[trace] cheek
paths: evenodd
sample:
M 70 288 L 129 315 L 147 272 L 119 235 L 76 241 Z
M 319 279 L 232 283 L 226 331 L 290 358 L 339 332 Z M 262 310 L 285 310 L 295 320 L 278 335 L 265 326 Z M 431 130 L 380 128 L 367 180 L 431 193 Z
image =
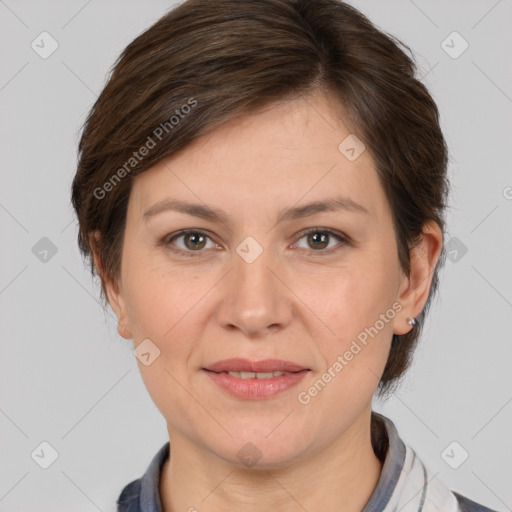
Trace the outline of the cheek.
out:
M 164 265 L 152 263 L 149 258 L 142 264 L 137 266 L 135 260 L 125 278 L 125 300 L 135 346 L 147 339 L 154 343 L 160 352 L 151 364 L 145 365 L 140 359 L 137 362 L 142 379 L 156 406 L 165 418 L 172 418 L 178 413 L 189 421 L 199 421 L 194 415 L 196 413 L 189 403 L 190 397 L 179 384 L 186 382 L 189 356 L 197 348 L 198 332 L 202 329 L 201 320 L 197 314 L 201 306 L 200 299 L 208 292 L 208 278 L 199 278 L 190 272 L 169 271 Z
M 126 274 L 124 287 L 127 312 L 135 340 L 149 338 L 161 343 L 165 340 L 173 339 L 173 348 L 179 349 L 184 338 L 182 331 L 187 324 L 187 319 L 201 299 L 215 283 L 214 277 L 206 273 L 202 275 L 187 269 L 170 269 L 169 264 L 152 261 L 150 257 L 127 261 L 126 269 L 130 269 Z
M 351 396 L 372 395 L 387 360 L 393 333 L 393 324 L 399 305 L 396 301 L 396 285 L 399 273 L 397 263 L 392 258 L 392 253 L 389 260 L 370 258 L 365 262 L 362 258 L 350 265 L 335 269 L 330 273 L 319 272 L 315 277 L 303 277 L 298 280 L 300 286 L 297 293 L 311 309 L 317 318 L 309 327 L 317 333 L 315 337 L 322 355 L 324 370 L 336 375 L 331 390 L 343 388 L 342 394 L 349 401 Z
M 318 335 L 314 336 L 322 361 L 322 366 L 311 382 L 301 388 L 302 394 L 300 398 L 302 404 L 310 404 L 321 416 L 326 407 L 331 411 L 332 416 L 325 420 L 324 428 L 336 430 L 338 419 L 358 414 L 372 399 L 387 361 L 393 334 L 393 322 L 396 312 L 393 307 L 394 297 L 390 290 L 389 283 L 372 279 L 366 274 L 346 273 L 341 281 L 326 287 L 322 302 L 318 301 L 315 312 L 334 333 L 327 331 L 322 325 L 316 328 Z
M 356 263 L 344 265 L 342 268 L 322 269 L 315 274 L 300 273 L 295 277 L 294 291 L 310 309 L 315 316 L 322 320 L 327 332 L 323 338 L 327 342 L 337 339 L 344 340 L 357 336 L 359 332 L 372 325 L 391 308 L 396 300 L 397 281 L 398 271 L 395 266 L 381 261 L 371 261 L 365 262 L 361 260 Z M 391 329 L 391 322 L 386 322 L 386 328 Z M 392 310 L 388 316 L 392 315 Z

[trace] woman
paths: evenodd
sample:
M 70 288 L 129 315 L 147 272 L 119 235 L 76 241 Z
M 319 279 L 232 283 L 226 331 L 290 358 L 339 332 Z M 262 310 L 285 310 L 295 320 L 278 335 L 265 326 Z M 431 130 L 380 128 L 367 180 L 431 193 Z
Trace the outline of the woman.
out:
M 167 422 L 169 440 L 155 456 L 143 477 L 125 486 L 118 500 L 118 512 L 247 510 L 372 511 L 382 510 L 447 511 L 489 509 L 447 489 L 401 440 L 391 420 L 372 412 L 372 396 L 391 393 L 407 369 L 436 286 L 443 255 L 444 210 L 447 196 L 447 149 L 439 124 L 437 107 L 425 87 L 414 77 L 415 65 L 394 39 L 378 30 L 359 11 L 337 0 L 188 0 L 171 11 L 126 47 L 87 120 L 81 137 L 79 165 L 73 185 L 73 202 L 80 223 L 79 246 L 101 278 L 102 292 L 117 316 L 119 335 L 132 340 L 145 386 Z

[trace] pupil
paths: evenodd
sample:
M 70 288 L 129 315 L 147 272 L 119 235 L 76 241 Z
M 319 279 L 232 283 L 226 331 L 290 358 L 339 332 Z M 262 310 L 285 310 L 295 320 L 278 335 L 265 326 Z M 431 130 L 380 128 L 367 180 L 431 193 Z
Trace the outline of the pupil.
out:
M 324 233 L 325 234 L 314 233 L 309 235 L 309 241 L 313 246 L 317 244 L 319 241 L 322 245 L 323 244 L 320 248 L 322 249 L 326 247 L 328 244 L 328 240 L 327 240 L 329 235 Z M 317 247 L 319 247 L 318 244 Z
M 188 248 L 196 249 L 200 246 L 201 242 L 204 242 L 204 236 L 200 234 L 196 233 L 197 234 L 192 234 L 186 235 L 185 239 L 187 243 L 186 244 Z M 199 240 L 199 244 L 197 243 Z

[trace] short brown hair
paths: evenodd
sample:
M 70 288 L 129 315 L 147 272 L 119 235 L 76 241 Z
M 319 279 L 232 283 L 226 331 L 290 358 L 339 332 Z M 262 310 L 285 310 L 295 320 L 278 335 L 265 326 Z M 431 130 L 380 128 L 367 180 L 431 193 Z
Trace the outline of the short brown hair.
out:
M 444 230 L 444 211 L 448 188 L 446 173 L 448 157 L 446 144 L 439 123 L 438 109 L 427 89 L 416 77 L 416 67 L 409 48 L 392 36 L 381 31 L 356 9 L 338 0 L 189 0 L 174 8 L 127 46 L 118 59 L 106 85 L 92 108 L 84 125 L 79 147 L 79 162 L 72 186 L 72 202 L 79 220 L 78 244 L 85 258 L 89 257 L 93 277 L 96 269 L 91 252 L 95 241 L 90 235 L 97 230 L 102 236 L 95 247 L 101 263 L 102 297 L 106 298 L 105 278 L 116 282 L 119 277 L 123 239 L 132 178 L 189 145 L 194 140 L 233 118 L 251 113 L 276 101 L 303 97 L 319 90 L 326 91 L 346 112 L 345 124 L 364 142 L 374 160 L 392 212 L 400 265 L 408 274 L 410 251 L 418 241 L 425 223 L 433 220 Z M 425 316 L 438 285 L 438 270 L 444 261 L 444 249 L 433 276 L 429 298 L 416 326 L 406 335 L 393 335 L 391 350 L 379 387 L 381 396 L 393 390 L 409 365 Z

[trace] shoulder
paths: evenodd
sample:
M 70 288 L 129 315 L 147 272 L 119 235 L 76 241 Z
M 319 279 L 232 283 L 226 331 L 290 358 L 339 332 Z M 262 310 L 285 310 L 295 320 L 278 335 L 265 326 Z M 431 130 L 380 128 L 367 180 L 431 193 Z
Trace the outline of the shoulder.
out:
M 118 499 L 117 504 L 117 512 L 140 512 L 139 504 L 139 500 L 141 487 L 141 478 L 140 478 L 131 482 L 124 487 Z
M 156 512 L 162 512 L 159 491 L 159 485 L 162 468 L 169 456 L 170 450 L 170 444 L 168 440 L 158 451 L 154 456 L 142 477 L 132 481 L 124 487 L 117 501 L 117 508 L 116 512 L 140 512 L 148 510 Z
M 454 491 L 452 491 L 458 501 L 459 507 L 462 512 L 497 512 L 466 497 L 461 495 Z

